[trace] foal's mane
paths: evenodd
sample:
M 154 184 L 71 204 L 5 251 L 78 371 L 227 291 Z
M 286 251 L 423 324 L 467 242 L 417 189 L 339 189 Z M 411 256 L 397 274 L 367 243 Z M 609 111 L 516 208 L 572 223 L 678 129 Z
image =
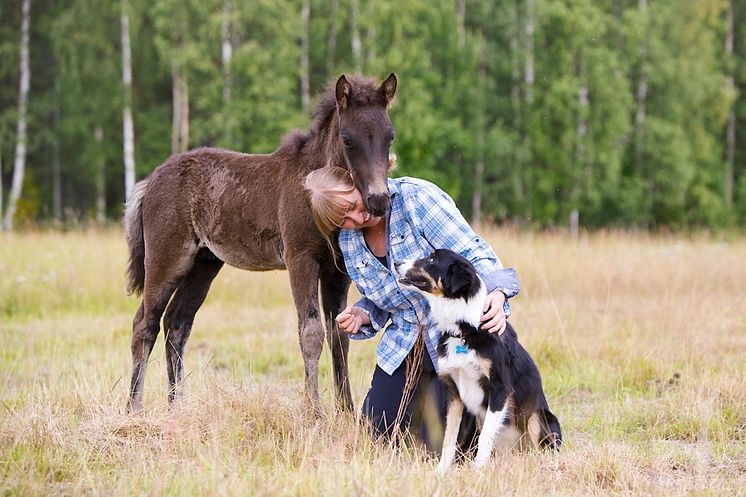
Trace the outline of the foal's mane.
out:
M 310 140 L 315 139 L 322 135 L 331 125 L 336 113 L 336 79 L 328 84 L 320 96 L 308 130 L 294 130 L 283 138 L 282 147 L 288 146 L 297 152 Z M 378 90 L 378 85 L 372 78 L 355 75 L 345 76 L 350 85 L 350 94 L 348 98 L 349 107 L 377 104 L 386 106 L 385 100 Z

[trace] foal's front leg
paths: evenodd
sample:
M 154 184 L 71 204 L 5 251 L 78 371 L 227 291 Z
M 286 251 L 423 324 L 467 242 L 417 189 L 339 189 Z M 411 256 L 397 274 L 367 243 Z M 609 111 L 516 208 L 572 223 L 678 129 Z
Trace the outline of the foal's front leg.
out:
M 305 388 L 306 394 L 316 415 L 321 415 L 321 404 L 318 389 L 318 377 L 319 361 L 323 347 L 324 333 L 320 317 L 318 296 L 319 274 L 319 263 L 311 257 L 302 256 L 286 257 L 286 262 L 290 278 L 292 292 L 298 316 L 299 340 L 305 368 Z

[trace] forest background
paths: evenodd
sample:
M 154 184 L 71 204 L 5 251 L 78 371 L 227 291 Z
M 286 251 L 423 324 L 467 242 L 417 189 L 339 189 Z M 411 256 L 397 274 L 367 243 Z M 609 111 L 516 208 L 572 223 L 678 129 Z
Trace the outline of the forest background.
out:
M 397 132 L 394 150 L 399 158 L 398 174 L 430 179 L 451 193 L 468 218 L 535 227 L 565 226 L 576 211 L 583 227 L 684 228 L 742 228 L 746 222 L 746 29 L 746 2 L 727 0 L 396 0 L 21 0 L 0 2 L 0 203 L 5 228 L 27 223 L 82 223 L 120 219 L 127 190 L 174 152 L 201 146 L 216 146 L 254 153 L 271 152 L 289 129 L 307 127 L 317 93 L 342 73 L 364 73 L 380 80 L 393 71 L 399 78 L 398 100 L 390 113 Z

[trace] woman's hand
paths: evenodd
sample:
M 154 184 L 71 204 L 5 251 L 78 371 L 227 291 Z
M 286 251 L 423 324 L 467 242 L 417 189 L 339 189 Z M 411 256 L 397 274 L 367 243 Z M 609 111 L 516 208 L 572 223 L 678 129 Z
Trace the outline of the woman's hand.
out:
M 335 318 L 339 326 L 345 333 L 352 334 L 357 333 L 361 326 L 371 324 L 369 316 L 363 311 L 360 308 L 352 306 L 348 306 Z
M 498 290 L 495 290 L 486 296 L 483 308 L 483 314 L 480 320 L 480 328 L 491 333 L 496 333 L 501 334 L 505 331 L 507 324 L 506 317 L 504 312 L 503 305 L 506 299 L 505 294 Z

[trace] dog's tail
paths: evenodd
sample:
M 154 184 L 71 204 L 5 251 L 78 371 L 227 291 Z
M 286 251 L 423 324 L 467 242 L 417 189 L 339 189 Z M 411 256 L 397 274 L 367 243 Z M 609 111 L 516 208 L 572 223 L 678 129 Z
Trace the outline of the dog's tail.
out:
M 143 230 L 142 207 L 142 200 L 147 190 L 148 180 L 146 179 L 137 183 L 134 187 L 129 198 L 126 203 L 125 212 L 125 234 L 129 252 L 129 260 L 127 272 L 127 291 L 128 295 L 134 294 L 138 295 L 142 294 L 144 288 L 145 274 L 145 246 Z
M 539 444 L 542 449 L 550 448 L 551 449 L 558 450 L 562 444 L 562 435 L 559 421 L 554 414 L 550 411 L 548 407 L 545 407 L 537 412 L 540 427 L 539 440 Z

